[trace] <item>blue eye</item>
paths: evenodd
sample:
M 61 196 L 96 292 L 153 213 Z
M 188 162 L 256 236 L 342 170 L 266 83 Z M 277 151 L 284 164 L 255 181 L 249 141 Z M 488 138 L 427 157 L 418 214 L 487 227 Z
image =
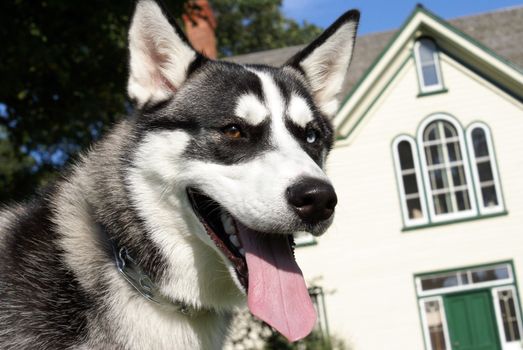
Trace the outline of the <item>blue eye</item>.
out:
M 318 133 L 313 129 L 308 129 L 306 135 L 306 139 L 307 143 L 311 144 L 315 143 L 318 137 Z

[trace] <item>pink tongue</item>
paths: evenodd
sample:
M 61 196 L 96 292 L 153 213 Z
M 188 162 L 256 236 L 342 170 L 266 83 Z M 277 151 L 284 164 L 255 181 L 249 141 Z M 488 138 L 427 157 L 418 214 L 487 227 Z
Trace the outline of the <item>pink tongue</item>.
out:
M 238 231 L 243 246 L 246 252 L 246 258 L 248 270 L 248 305 L 251 313 L 264 321 L 277 330 L 291 342 L 304 338 L 312 331 L 316 321 L 316 313 L 311 301 L 302 273 L 293 256 L 287 237 L 283 235 L 263 235 L 238 223 Z

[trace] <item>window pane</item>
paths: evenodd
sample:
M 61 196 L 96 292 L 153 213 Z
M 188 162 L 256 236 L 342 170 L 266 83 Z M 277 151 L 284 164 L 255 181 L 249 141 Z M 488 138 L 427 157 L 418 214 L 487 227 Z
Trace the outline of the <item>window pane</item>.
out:
M 493 180 L 493 175 L 490 161 L 486 161 L 477 164 L 478 173 L 480 181 L 481 182 L 489 181 Z
M 517 315 L 515 306 L 514 297 L 512 290 L 504 290 L 498 292 L 498 300 L 502 318 L 505 337 L 507 342 L 518 341 L 521 339 L 519 321 Z
M 483 206 L 486 207 L 493 207 L 499 205 L 496 192 L 496 189 L 494 185 L 490 186 L 486 186 L 481 189 L 483 201 Z
M 486 140 L 486 136 L 484 130 L 480 128 L 476 128 L 472 131 L 472 135 L 473 145 L 476 158 L 477 157 L 487 156 L 489 155 L 488 150 L 488 148 Z
M 425 302 L 425 312 L 430 339 L 431 345 L 433 350 L 447 350 L 446 346 L 445 337 L 442 319 L 441 308 L 440 304 L 438 300 Z
M 433 196 L 436 214 L 444 214 L 450 212 L 452 205 L 450 199 L 450 195 L 448 194 L 439 194 L 441 195 L 437 195 Z
M 434 165 L 441 164 L 443 161 L 442 146 L 440 145 L 435 145 L 431 146 L 425 147 L 428 165 Z
M 430 40 L 426 39 L 422 39 L 420 40 L 419 41 L 419 54 L 422 65 L 429 64 L 434 62 L 435 44 Z
M 431 66 L 426 66 L 422 67 L 423 81 L 425 86 L 427 86 L 438 85 L 439 83 L 437 74 L 436 67 L 435 65 L 429 65 Z
M 408 215 L 409 219 L 418 219 L 423 217 L 421 206 L 421 202 L 419 198 L 415 198 L 407 200 L 407 205 Z
M 431 187 L 433 190 L 438 189 L 443 189 L 448 187 L 448 181 L 446 172 L 442 170 L 434 170 L 429 172 L 430 176 L 431 183 Z
M 466 185 L 466 180 L 463 166 L 457 166 L 451 168 L 451 172 L 453 181 L 453 185 L 456 186 Z
M 470 208 L 470 204 L 469 200 L 468 191 L 464 190 L 466 191 L 457 191 L 455 194 L 457 207 L 459 211 L 469 210 Z
M 433 141 L 435 140 L 440 140 L 439 131 L 436 123 L 433 123 L 426 128 L 424 139 L 427 140 Z
M 499 266 L 497 267 L 472 271 L 472 277 L 473 283 L 477 283 L 497 280 L 508 279 L 509 275 L 508 268 L 505 266 Z
M 421 286 L 423 291 L 435 289 L 451 287 L 459 285 L 457 275 L 456 273 L 452 273 L 448 274 L 444 274 L 425 277 L 421 279 Z
M 448 124 L 444 124 L 444 133 L 446 138 L 457 137 L 458 135 L 456 130 L 452 125 Z
M 445 131 L 445 136 L 446 138 L 457 137 L 458 135 L 456 128 L 450 123 L 448 122 L 440 121 L 441 126 Z
M 400 165 L 402 170 L 414 168 L 414 164 L 412 152 L 410 143 L 407 141 L 403 141 L 399 143 L 398 148 L 399 155 L 400 161 Z
M 403 180 L 405 192 L 405 194 L 409 194 L 418 193 L 418 188 L 415 174 L 408 174 L 410 175 L 405 175 L 403 176 Z
M 459 146 L 459 142 L 450 142 L 452 143 L 448 143 L 447 145 L 449 160 L 450 161 L 455 162 L 453 161 L 458 161 L 462 160 L 461 152 Z
M 419 175 L 415 161 L 413 152 L 417 152 L 413 146 L 412 141 L 402 140 L 397 145 L 398 158 L 399 164 L 397 164 L 401 171 L 399 173 L 400 180 L 403 186 L 403 207 L 405 218 L 408 220 L 413 220 L 423 218 L 424 214 L 422 210 L 422 197 L 421 190 L 418 186 L 418 177 Z

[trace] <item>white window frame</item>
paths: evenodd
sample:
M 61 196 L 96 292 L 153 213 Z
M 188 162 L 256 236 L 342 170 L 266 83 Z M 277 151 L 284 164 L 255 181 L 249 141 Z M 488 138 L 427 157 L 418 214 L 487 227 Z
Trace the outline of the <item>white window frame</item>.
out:
M 509 290 L 511 291 L 514 297 L 514 305 L 518 321 L 520 336 L 523 339 L 522 321 L 520 312 L 519 299 L 515 286 L 512 285 L 508 286 L 504 286 L 491 289 L 498 332 L 500 341 L 502 346 L 502 350 L 522 350 L 522 340 L 507 342 L 505 337 L 505 333 L 501 311 L 499 304 L 498 292 Z
M 470 171 L 468 153 L 465 144 L 465 139 L 462 128 L 454 118 L 446 114 L 440 113 L 427 117 L 420 125 L 418 130 L 417 141 L 421 164 L 422 174 L 426 191 L 426 196 L 428 204 L 430 217 L 433 222 L 442 222 L 476 216 L 477 215 L 476 196 L 472 181 L 473 181 Z M 466 182 L 467 182 L 466 188 L 469 194 L 470 208 L 469 210 L 453 212 L 444 214 L 436 214 L 434 204 L 433 196 L 434 192 L 431 187 L 430 182 L 429 172 L 427 168 L 427 161 L 424 148 L 425 146 L 423 136 L 426 127 L 431 123 L 438 120 L 449 122 L 456 130 L 458 134 L 459 142 Z
M 488 126 L 480 122 L 476 122 L 470 125 L 469 125 L 466 131 L 467 137 L 467 142 L 470 159 L 470 163 L 474 180 L 474 184 L 479 206 L 479 210 L 482 215 L 498 213 L 504 211 L 504 207 L 500 181 L 494 149 L 492 142 L 492 136 Z M 472 137 L 472 131 L 477 128 L 480 128 L 484 131 L 486 139 L 489 158 L 493 176 L 493 180 L 498 202 L 498 205 L 494 207 L 485 207 L 483 203 L 483 197 L 481 189 L 481 185 L 478 171 L 476 161 Z
M 405 226 L 413 226 L 427 224 L 429 221 L 426 203 L 425 190 L 419 165 L 418 149 L 416 145 L 416 141 L 411 137 L 406 135 L 400 135 L 393 140 L 392 147 L 395 166 L 396 176 L 398 184 L 402 211 L 404 223 Z M 406 141 L 410 144 L 414 166 L 414 172 L 416 176 L 416 181 L 418 189 L 422 212 L 422 218 L 410 219 L 407 204 L 407 200 L 403 180 L 403 172 L 400 161 L 398 149 L 399 144 L 404 141 Z
M 416 68 L 418 75 L 418 79 L 420 88 L 422 93 L 425 93 L 442 90 L 444 89 L 442 78 L 442 75 L 440 67 L 439 55 L 439 51 L 435 41 L 427 37 L 423 37 L 416 40 L 414 47 L 414 52 L 415 58 Z M 433 59 L 436 73 L 438 81 L 438 84 L 432 85 L 427 86 L 424 81 L 422 68 L 421 66 L 420 47 L 422 41 L 430 41 L 434 46 Z
M 419 305 L 421 313 L 421 318 L 424 336 L 426 349 L 429 350 L 433 350 L 430 337 L 430 332 L 429 330 L 427 317 L 424 304 L 427 302 L 437 301 L 439 303 L 442 321 L 443 330 L 445 341 L 446 349 L 451 350 L 449 333 L 448 329 L 446 316 L 445 311 L 445 307 L 443 303 L 443 298 L 440 296 L 431 297 L 423 298 L 419 299 Z
M 507 268 L 508 272 L 508 278 L 498 280 L 476 283 L 472 283 L 450 287 L 446 287 L 424 291 L 422 290 L 421 281 L 422 278 L 428 276 L 420 276 L 416 277 L 415 282 L 418 296 L 421 297 L 439 295 L 451 293 L 471 290 L 498 286 L 512 284 L 514 283 L 514 277 L 511 264 L 507 263 L 503 263 L 499 264 L 494 264 L 481 267 L 471 268 L 466 268 L 454 271 L 457 274 L 465 272 L 471 273 L 476 271 L 503 266 Z M 444 274 L 436 272 L 434 275 Z M 470 275 L 469 278 L 471 280 Z

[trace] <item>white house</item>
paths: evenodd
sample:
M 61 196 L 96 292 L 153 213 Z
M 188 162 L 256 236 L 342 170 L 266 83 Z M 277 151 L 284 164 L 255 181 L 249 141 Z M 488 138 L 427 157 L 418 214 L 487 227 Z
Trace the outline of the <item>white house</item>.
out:
M 523 70 L 523 6 L 447 21 L 418 6 L 398 31 L 364 36 L 358 39 L 355 55 L 345 86 L 346 97 L 334 121 L 339 136 L 327 167 L 340 199 L 335 221 L 328 234 L 316 240 L 301 236 L 302 242 L 310 242 L 296 250 L 297 258 L 307 278 L 323 288 L 327 323 L 330 332 L 346 339 L 357 350 L 451 350 L 507 350 L 522 349 L 521 291 L 517 285 L 523 281 Z M 235 61 L 278 64 L 300 48 L 294 47 L 236 57 Z

